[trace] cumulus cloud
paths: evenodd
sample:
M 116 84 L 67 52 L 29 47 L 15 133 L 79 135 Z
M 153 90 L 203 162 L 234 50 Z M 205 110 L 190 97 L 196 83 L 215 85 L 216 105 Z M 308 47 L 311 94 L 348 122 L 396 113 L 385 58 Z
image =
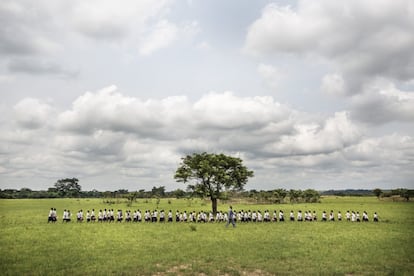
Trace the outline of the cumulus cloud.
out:
M 364 168 L 397 170 L 407 177 L 412 166 L 414 142 L 412 137 L 366 137 L 363 128 L 354 122 L 348 112 L 338 112 L 327 118 L 323 118 L 300 112 L 276 102 L 270 97 L 240 97 L 231 92 L 210 92 L 194 102 L 183 96 L 168 97 L 161 99 L 141 99 L 124 95 L 113 85 L 94 92 L 87 92 L 76 99 L 70 109 L 57 111 L 52 105 L 39 99 L 27 98 L 17 103 L 12 110 L 0 110 L 7 119 L 0 122 L 1 144 L 8 148 L 0 148 L 0 154 L 7 157 L 0 163 L 4 177 L 33 177 L 49 179 L 63 175 L 75 175 L 88 179 L 121 177 L 127 179 L 139 178 L 147 189 L 158 183 L 171 188 L 175 186 L 172 176 L 182 155 L 200 151 L 221 152 L 242 157 L 248 166 L 255 170 L 257 176 L 251 185 L 271 188 L 275 185 L 267 181 L 278 179 L 285 181 L 285 185 L 293 185 L 291 179 L 300 179 L 319 183 L 334 179 L 342 179 L 342 184 L 350 180 L 347 176 L 350 172 L 357 173 L 362 177 Z M 401 177 L 400 182 L 405 183 L 408 178 Z M 108 189 L 112 186 L 102 186 Z
M 172 22 L 165 19 L 172 2 L 168 0 L 154 1 L 123 1 L 121 4 L 114 0 L 92 1 L 61 1 L 52 3 L 41 0 L 34 2 L 24 0 L 14 1 L 5 0 L 0 3 L 0 55 L 6 63 L 2 64 L 9 73 L 24 73 L 36 76 L 51 75 L 67 78 L 76 77 L 79 73 L 79 65 L 68 65 L 64 58 L 69 57 L 80 48 L 84 49 L 98 47 L 102 48 L 102 42 L 107 46 L 121 48 L 123 52 L 136 55 L 137 49 L 141 55 L 149 55 L 160 49 L 168 47 L 179 38 L 191 37 L 199 31 L 198 22 Z M 80 63 L 75 58 L 71 61 Z
M 392 83 L 379 82 L 379 83 L 374 84 L 367 88 L 364 94 L 357 95 L 353 96 L 351 105 L 352 109 L 352 115 L 355 119 L 372 124 L 383 124 L 395 121 L 410 122 L 414 122 L 414 91 L 404 91 L 399 89 Z
M 14 107 L 14 117 L 19 125 L 25 128 L 34 129 L 44 127 L 48 125 L 49 118 L 53 116 L 55 112 L 54 108 L 50 105 L 38 99 L 30 98 L 26 98 L 18 102 Z
M 41 9 L 43 3 L 34 3 L 30 1 L 9 1 L 7 0 L 0 3 L 0 54 L 6 56 L 10 55 L 13 56 L 17 55 L 22 56 L 37 54 L 44 54 L 58 51 L 60 47 L 59 43 L 56 43 L 48 31 L 48 25 L 43 23 L 50 17 L 47 9 Z
M 102 1 L 75 1 L 70 10 L 70 17 L 75 29 L 84 35 L 93 39 L 102 40 L 118 40 L 134 33 L 140 33 L 144 30 L 148 20 L 164 12 L 164 9 L 169 6 L 170 1 L 132 1 L 128 0 L 121 3 L 110 0 Z
M 261 17 L 250 25 L 246 38 L 245 51 L 257 55 L 268 55 L 284 53 L 289 53 L 322 57 L 330 62 L 343 79 L 343 83 L 338 82 L 337 75 L 329 75 L 324 81 L 325 88 L 334 85 L 337 89 L 339 84 L 348 95 L 359 94 L 363 89 L 363 84 L 375 77 L 391 78 L 402 81 L 407 81 L 413 79 L 412 68 L 414 61 L 414 38 L 411 33 L 414 28 L 414 9 L 412 1 L 407 0 L 389 1 L 324 1 L 299 1 L 296 9 L 275 4 L 269 4 L 263 11 Z

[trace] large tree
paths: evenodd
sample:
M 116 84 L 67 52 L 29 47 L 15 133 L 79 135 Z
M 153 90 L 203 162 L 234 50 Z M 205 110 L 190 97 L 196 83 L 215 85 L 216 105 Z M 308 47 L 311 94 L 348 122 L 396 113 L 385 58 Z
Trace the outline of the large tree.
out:
M 188 188 L 197 194 L 204 197 L 210 197 L 212 204 L 212 210 L 215 215 L 217 212 L 217 199 L 219 199 L 223 190 L 242 190 L 244 186 L 247 182 L 249 177 L 253 177 L 253 171 L 248 170 L 246 166 L 243 165 L 241 159 L 221 154 L 214 154 L 203 152 L 205 153 L 195 153 L 182 158 L 182 162 L 177 169 L 174 177 L 176 181 L 185 183 L 190 182 Z
M 79 184 L 79 180 L 76 178 L 64 178 L 66 179 L 61 179 L 56 182 L 54 186 L 55 186 L 57 193 L 62 197 L 78 197 L 81 191 L 81 187 Z

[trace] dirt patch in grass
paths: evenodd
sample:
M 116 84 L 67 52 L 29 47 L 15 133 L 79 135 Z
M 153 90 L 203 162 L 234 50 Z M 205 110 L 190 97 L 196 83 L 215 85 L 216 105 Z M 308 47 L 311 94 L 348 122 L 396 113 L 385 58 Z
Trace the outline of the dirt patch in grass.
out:
M 161 272 L 157 272 L 154 276 L 176 275 L 181 276 L 189 275 L 206 276 L 210 275 L 210 273 L 199 272 L 193 271 L 192 266 L 188 264 L 182 264 L 168 268 L 166 271 Z M 268 276 L 275 275 L 268 272 L 264 271 L 260 269 L 256 269 L 251 271 L 242 270 L 238 270 L 234 268 L 231 269 L 233 270 L 231 273 L 219 271 L 215 271 L 212 275 L 229 276 L 237 275 L 248 276 Z

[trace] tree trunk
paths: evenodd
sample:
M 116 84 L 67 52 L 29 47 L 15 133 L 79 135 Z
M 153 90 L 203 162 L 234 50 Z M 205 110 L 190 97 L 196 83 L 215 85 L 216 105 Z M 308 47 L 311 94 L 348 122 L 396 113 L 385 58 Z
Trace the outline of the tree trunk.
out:
M 214 216 L 216 216 L 217 210 L 217 198 L 213 198 L 213 197 L 211 198 L 212 204 L 212 211 Z

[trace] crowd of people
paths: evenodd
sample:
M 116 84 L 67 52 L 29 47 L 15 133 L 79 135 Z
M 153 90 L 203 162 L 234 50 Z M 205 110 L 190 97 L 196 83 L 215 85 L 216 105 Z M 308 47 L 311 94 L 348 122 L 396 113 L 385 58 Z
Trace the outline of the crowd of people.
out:
M 101 223 L 106 222 L 170 222 L 181 222 L 204 223 L 223 222 L 232 223 L 239 222 L 244 223 L 253 222 L 257 223 L 264 222 L 284 222 L 285 220 L 285 215 L 283 210 L 270 212 L 269 210 L 262 211 L 258 210 L 245 210 L 235 211 L 230 207 L 229 212 L 218 211 L 215 216 L 213 212 L 195 211 L 177 211 L 153 210 L 147 210 L 143 211 L 139 210 L 128 210 L 124 211 L 120 209 L 116 211 L 113 209 L 103 209 L 97 210 L 93 209 L 85 211 L 79 210 L 76 214 L 76 221 L 81 222 L 85 221 L 89 223 L 97 222 Z M 347 211 L 343 216 L 340 210 L 335 213 L 332 209 L 330 212 L 323 211 L 321 215 L 321 221 L 341 221 L 343 220 L 353 222 L 366 222 L 371 221 L 368 214 L 365 210 L 361 215 L 359 211 Z M 291 209 L 289 216 L 286 220 L 302 222 L 303 221 L 318 221 L 318 217 L 316 211 L 300 211 L 295 212 Z M 56 208 L 51 208 L 49 212 L 48 222 L 58 222 L 58 217 Z M 66 223 L 71 222 L 72 218 L 72 214 L 70 210 L 64 209 L 62 217 L 62 221 Z M 376 211 L 373 215 L 373 222 L 379 222 L 378 215 Z

